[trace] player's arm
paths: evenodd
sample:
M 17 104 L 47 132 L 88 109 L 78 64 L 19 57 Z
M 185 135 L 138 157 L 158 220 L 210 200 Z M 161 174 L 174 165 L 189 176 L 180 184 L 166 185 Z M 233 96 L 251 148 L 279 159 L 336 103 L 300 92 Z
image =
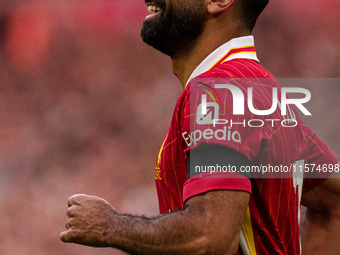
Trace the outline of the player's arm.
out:
M 302 205 L 306 206 L 307 208 L 301 228 L 303 255 L 324 254 L 340 254 L 340 230 L 340 181 L 339 176 L 332 176 L 332 178 L 327 179 L 318 186 L 302 196 Z
M 238 191 L 211 191 L 188 199 L 183 210 L 153 218 L 118 214 L 109 203 L 98 197 L 83 195 L 75 195 L 69 198 L 68 203 L 69 207 L 67 214 L 69 218 L 67 224 L 68 230 L 61 233 L 60 237 L 62 241 L 76 243 L 91 246 L 115 247 L 131 254 L 145 254 L 149 255 L 156 254 L 215 254 L 236 254 L 239 244 L 239 235 L 241 226 L 250 197 L 249 193 Z

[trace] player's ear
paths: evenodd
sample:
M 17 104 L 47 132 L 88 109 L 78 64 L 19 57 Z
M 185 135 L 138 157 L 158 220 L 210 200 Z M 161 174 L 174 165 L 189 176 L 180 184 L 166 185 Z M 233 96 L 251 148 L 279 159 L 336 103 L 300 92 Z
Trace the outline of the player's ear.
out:
M 213 14 L 217 14 L 225 11 L 233 5 L 236 1 L 237 0 L 208 0 L 207 8 L 208 12 L 208 13 Z

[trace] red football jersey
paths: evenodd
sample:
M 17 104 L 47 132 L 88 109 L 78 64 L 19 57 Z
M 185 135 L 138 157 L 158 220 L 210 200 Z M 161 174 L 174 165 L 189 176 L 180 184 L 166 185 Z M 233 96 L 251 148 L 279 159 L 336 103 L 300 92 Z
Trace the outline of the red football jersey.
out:
M 231 91 L 233 87 L 236 94 L 241 92 L 247 100 L 250 87 L 252 91 L 252 103 L 255 109 L 269 110 L 272 105 L 273 88 L 277 88 L 277 94 L 280 99 L 281 88 L 272 75 L 258 63 L 253 43 L 253 36 L 234 39 L 223 45 L 206 58 L 197 68 L 177 102 L 173 115 L 172 121 L 159 153 L 156 167 L 155 176 L 161 214 L 184 208 L 184 202 L 191 197 L 213 190 L 237 190 L 249 192 L 251 196 L 240 236 L 240 246 L 238 254 L 300 254 L 299 221 L 299 212 L 301 195 L 319 184 L 323 179 L 304 179 L 304 171 L 299 173 L 298 169 L 304 169 L 304 164 L 337 164 L 338 160 L 334 153 L 300 120 L 294 108 L 290 106 L 286 116 L 281 115 L 280 107 L 268 115 L 256 116 L 247 106 L 236 109 L 236 98 Z M 191 150 L 203 144 L 218 144 L 229 148 L 245 157 L 251 163 L 242 170 L 259 169 L 273 172 L 263 175 L 256 173 L 249 176 L 239 172 L 214 172 L 213 178 L 205 178 L 212 173 L 202 172 L 195 176 L 188 176 L 187 160 Z M 227 89 L 222 83 L 234 86 Z

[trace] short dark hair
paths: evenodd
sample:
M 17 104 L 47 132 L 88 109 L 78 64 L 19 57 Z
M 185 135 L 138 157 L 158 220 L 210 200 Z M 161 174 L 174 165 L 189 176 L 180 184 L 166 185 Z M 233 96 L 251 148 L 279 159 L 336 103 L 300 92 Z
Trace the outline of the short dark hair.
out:
M 238 0 L 240 1 L 240 5 L 242 18 L 245 24 L 250 31 L 252 31 L 255 26 L 257 20 L 259 16 L 265 8 L 269 2 L 269 0 Z

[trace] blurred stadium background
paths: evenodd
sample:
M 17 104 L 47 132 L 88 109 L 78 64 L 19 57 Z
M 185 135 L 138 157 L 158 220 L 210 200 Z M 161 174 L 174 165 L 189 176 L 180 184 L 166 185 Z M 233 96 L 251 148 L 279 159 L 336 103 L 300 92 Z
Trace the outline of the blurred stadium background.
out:
M 170 122 L 175 101 L 181 92 L 181 86 L 171 72 L 170 59 L 143 44 L 138 33 L 147 11 L 143 0 L 118 1 L 114 0 L 0 0 L 0 230 L 0 254 L 6 255 L 123 254 L 112 249 L 97 249 L 62 243 L 57 237 L 64 228 L 67 197 L 75 193 L 93 194 L 104 197 L 121 212 L 140 213 L 151 215 L 157 214 L 157 200 L 154 186 L 154 167 L 159 147 Z M 340 0 L 272 0 L 254 32 L 258 54 L 263 65 L 278 77 L 307 77 L 340 78 Z M 338 132 L 340 84 L 336 91 L 321 87 L 318 90 L 318 99 L 312 111 L 317 112 L 321 118 L 313 118 L 311 124 L 336 152 L 340 155 L 339 130 Z

